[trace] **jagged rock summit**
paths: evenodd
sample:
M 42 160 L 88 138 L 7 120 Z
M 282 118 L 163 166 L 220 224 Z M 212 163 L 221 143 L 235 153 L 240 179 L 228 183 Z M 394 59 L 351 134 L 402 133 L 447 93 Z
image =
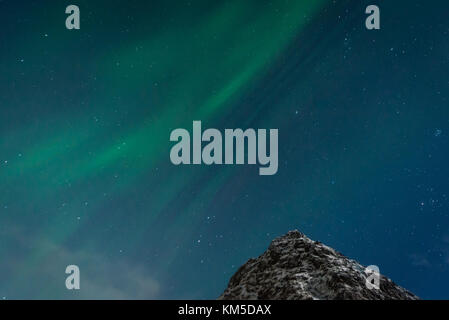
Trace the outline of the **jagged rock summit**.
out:
M 311 240 L 299 231 L 290 231 L 285 235 L 272 241 L 267 251 L 257 258 L 248 260 L 232 277 L 227 288 L 219 298 L 223 300 L 232 300 L 236 299 L 249 300 L 259 299 L 274 300 L 282 299 L 295 300 L 309 299 L 330 300 L 356 299 L 361 300 L 378 300 L 393 299 L 414 300 L 418 297 L 399 286 L 389 279 L 381 275 L 379 289 L 369 289 L 366 284 L 366 280 L 369 274 L 365 273 L 365 268 L 357 262 L 347 258 L 333 249 L 319 242 Z

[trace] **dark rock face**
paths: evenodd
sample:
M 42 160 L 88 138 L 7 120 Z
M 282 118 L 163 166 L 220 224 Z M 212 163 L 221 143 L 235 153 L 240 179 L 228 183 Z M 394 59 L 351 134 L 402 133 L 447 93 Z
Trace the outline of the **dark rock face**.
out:
M 252 300 L 265 299 L 270 300 L 285 299 L 292 300 L 311 299 L 340 300 L 345 299 L 368 300 L 402 299 L 406 300 L 413 299 L 418 299 L 418 297 L 397 285 L 389 279 L 380 274 L 379 281 L 379 289 L 369 288 L 366 284 L 368 275 L 364 267 L 355 261 L 347 258 L 333 249 L 310 239 L 298 231 L 291 231 L 285 235 L 272 241 L 267 251 L 256 259 L 251 259 L 238 269 L 230 280 L 228 287 L 218 299 L 227 300 L 241 299 L 246 300 Z

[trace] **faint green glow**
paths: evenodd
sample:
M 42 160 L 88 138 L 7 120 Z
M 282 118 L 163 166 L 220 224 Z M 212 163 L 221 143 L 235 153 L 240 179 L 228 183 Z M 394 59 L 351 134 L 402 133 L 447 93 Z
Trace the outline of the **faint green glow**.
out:
M 99 211 L 106 200 L 100 194 L 104 192 L 114 196 L 142 183 L 141 178 L 151 179 L 145 185 L 157 185 L 148 175 L 157 165 L 169 166 L 168 156 L 170 128 L 190 127 L 193 120 L 211 121 L 234 112 L 233 104 L 251 83 L 258 81 L 313 17 L 326 1 L 282 1 L 261 5 L 257 2 L 235 0 L 218 7 L 203 20 L 195 21 L 183 28 L 170 23 L 158 33 L 141 36 L 112 52 L 104 52 L 94 71 L 106 89 L 92 98 L 92 109 L 103 115 L 101 122 L 114 123 L 120 116 L 114 113 L 113 96 L 125 97 L 117 108 L 130 111 L 131 115 L 138 110 L 145 110 L 145 116 L 135 118 L 122 127 L 101 127 L 82 114 L 71 116 L 76 126 L 51 128 L 41 138 L 31 141 L 23 156 L 0 170 L 1 186 L 13 186 L 30 202 L 21 205 L 23 209 L 22 220 L 34 213 L 33 208 L 42 208 L 65 196 L 72 184 L 79 188 L 79 199 L 68 199 L 80 202 L 62 215 L 50 206 L 39 228 L 41 233 L 56 243 L 63 242 L 89 219 L 89 215 Z M 170 202 L 175 200 L 179 193 L 187 188 L 198 172 L 188 171 L 181 172 L 175 167 L 152 191 L 157 202 L 146 203 L 145 216 L 128 238 L 129 243 L 137 243 L 146 232 L 151 232 L 152 224 Z M 192 229 L 203 216 L 198 210 L 200 199 L 211 199 L 230 176 L 230 170 L 224 169 L 223 173 L 207 183 L 203 190 L 185 211 L 178 213 L 167 232 L 178 233 L 180 237 L 186 237 L 194 231 L 182 228 L 188 220 Z M 48 248 L 36 248 L 29 262 L 33 265 L 50 253 Z M 108 183 L 110 176 L 117 172 L 125 173 L 115 185 Z M 14 202 L 15 194 L 0 194 L 3 203 Z M 98 193 L 83 189 L 83 184 L 89 185 L 92 180 Z M 109 223 L 118 223 L 123 217 L 110 217 Z M 80 222 L 66 220 L 75 216 L 82 216 Z M 83 208 L 82 202 L 89 198 L 89 208 Z M 173 258 L 176 251 L 166 253 Z

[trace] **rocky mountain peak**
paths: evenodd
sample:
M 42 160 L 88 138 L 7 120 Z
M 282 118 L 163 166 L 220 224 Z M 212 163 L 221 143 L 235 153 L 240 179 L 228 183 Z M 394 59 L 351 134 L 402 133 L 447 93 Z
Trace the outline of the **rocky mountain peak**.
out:
M 319 242 L 310 239 L 298 230 L 288 232 L 285 236 L 274 239 L 266 251 L 256 259 L 250 259 L 242 266 L 238 270 L 232 277 L 227 288 L 218 299 L 241 299 L 245 300 L 262 299 L 274 300 L 279 299 L 297 300 L 308 299 L 337 299 L 418 299 L 418 297 L 397 285 L 393 281 L 379 274 L 379 289 L 367 287 L 367 278 L 370 274 L 365 271 L 365 267 L 341 254 L 333 249 Z

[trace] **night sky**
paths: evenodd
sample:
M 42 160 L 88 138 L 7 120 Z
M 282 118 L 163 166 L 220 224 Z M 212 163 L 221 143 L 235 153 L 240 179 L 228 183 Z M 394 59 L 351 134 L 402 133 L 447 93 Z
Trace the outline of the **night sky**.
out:
M 264 252 L 272 239 L 295 228 L 365 265 L 378 265 L 381 273 L 425 299 L 449 299 L 449 1 L 374 0 L 166 1 L 109 0 L 101 1 L 0 0 L 0 299 L 87 299 L 216 299 L 239 266 Z M 170 132 L 177 128 L 191 129 L 193 120 L 201 120 L 204 128 L 279 128 L 279 169 L 276 175 L 260 176 L 256 165 L 173 165 L 170 161 Z M 81 269 L 81 291 L 68 291 L 65 286 L 65 268 L 72 263 Z M 367 30 L 365 9 L 371 3 L 381 7 L 381 30 Z M 65 8 L 72 3 L 80 6 L 81 30 L 67 30 Z

